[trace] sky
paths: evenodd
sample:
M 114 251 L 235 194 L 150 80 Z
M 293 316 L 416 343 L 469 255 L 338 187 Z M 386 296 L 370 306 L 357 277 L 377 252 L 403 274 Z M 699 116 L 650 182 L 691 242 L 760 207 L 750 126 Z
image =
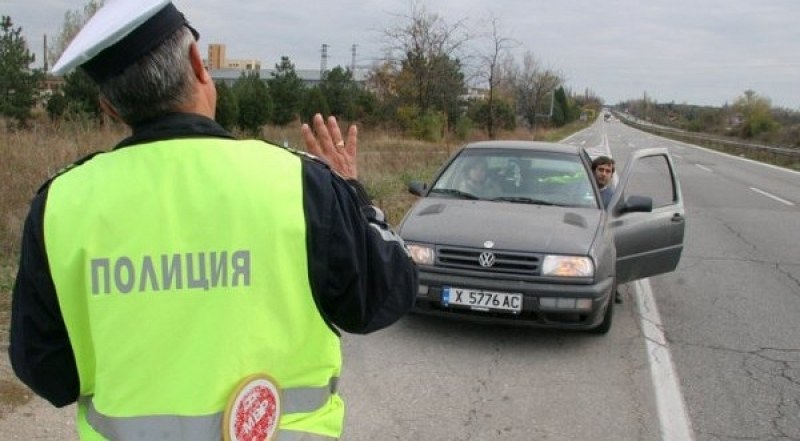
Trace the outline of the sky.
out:
M 800 0 L 552 0 L 548 1 L 514 0 L 334 0 L 324 1 L 218 0 L 172 0 L 201 34 L 200 44 L 204 54 L 208 43 L 225 43 L 228 58 L 260 59 L 263 68 L 273 68 L 285 54 L 300 69 L 320 69 L 322 44 L 328 44 L 327 67 L 350 66 L 355 43 L 357 67 L 368 67 L 384 56 L 387 45 L 384 30 L 402 25 L 415 5 L 440 16 L 448 25 L 460 22 L 475 35 L 489 30 L 487 17 L 495 17 L 500 35 L 518 42 L 512 53 L 521 62 L 523 53 L 529 50 L 542 65 L 561 72 L 567 88 L 581 93 L 588 89 L 609 104 L 647 96 L 657 102 L 717 106 L 732 103 L 749 88 L 772 101 L 772 105 L 800 111 Z M 30 48 L 38 57 L 34 67 L 41 67 L 43 34 L 52 41 L 62 27 L 66 11 L 82 9 L 87 0 L 0 0 L 0 14 L 11 16 L 15 26 L 21 26 Z M 469 45 L 473 52 L 486 51 L 488 40 L 477 38 Z

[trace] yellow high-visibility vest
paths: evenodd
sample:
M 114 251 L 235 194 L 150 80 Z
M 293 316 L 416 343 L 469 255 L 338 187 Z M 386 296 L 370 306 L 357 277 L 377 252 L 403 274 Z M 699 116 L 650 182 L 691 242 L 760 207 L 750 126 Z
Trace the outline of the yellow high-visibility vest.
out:
M 312 434 L 323 440 L 341 436 L 344 406 L 334 387 L 341 371 L 340 339 L 323 320 L 312 296 L 308 272 L 301 159 L 286 150 L 260 142 L 209 138 L 193 138 L 161 141 L 127 147 L 100 154 L 54 179 L 50 186 L 44 216 L 45 245 L 50 268 L 80 376 L 79 431 L 82 439 L 124 438 L 170 436 L 174 439 L 220 439 L 219 428 L 227 401 L 239 380 L 254 374 L 266 374 L 275 379 L 282 390 L 283 412 L 279 426 L 279 441 Z

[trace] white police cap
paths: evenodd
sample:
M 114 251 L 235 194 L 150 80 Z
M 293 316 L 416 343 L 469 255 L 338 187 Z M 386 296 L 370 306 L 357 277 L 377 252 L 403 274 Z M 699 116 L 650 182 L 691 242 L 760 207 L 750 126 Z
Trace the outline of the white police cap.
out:
M 182 26 L 188 26 L 197 40 L 199 36 L 196 30 L 190 26 L 185 18 L 169 0 L 108 0 L 103 7 L 96 12 L 73 40 L 53 67 L 52 72 L 59 75 L 68 73 L 78 66 L 84 69 L 96 82 L 101 83 L 108 78 L 120 73 L 139 59 L 154 49 Z

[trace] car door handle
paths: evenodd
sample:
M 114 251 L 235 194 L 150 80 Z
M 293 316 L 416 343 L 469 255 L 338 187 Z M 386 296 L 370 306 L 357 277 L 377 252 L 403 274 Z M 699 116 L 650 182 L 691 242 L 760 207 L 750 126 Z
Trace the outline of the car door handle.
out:
M 671 219 L 671 221 L 676 223 L 685 221 L 684 220 L 684 216 L 682 214 L 678 213 L 674 213 Z

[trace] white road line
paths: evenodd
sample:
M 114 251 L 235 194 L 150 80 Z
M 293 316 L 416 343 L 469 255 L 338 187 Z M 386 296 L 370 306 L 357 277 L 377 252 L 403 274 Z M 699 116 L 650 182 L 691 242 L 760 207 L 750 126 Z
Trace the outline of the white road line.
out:
M 672 156 L 677 159 L 683 159 L 683 157 L 681 155 L 675 154 L 673 152 Z
M 792 202 L 771 194 L 767 192 L 754 187 L 750 187 L 751 190 L 755 192 L 763 195 L 767 197 L 771 198 L 788 206 L 792 206 L 796 205 Z
M 654 388 L 658 415 L 660 424 L 662 441 L 692 441 L 694 437 L 689 416 L 685 406 L 679 383 L 666 339 L 662 330 L 663 328 L 650 285 L 649 278 L 636 281 L 633 285 L 637 300 L 641 326 L 645 339 L 652 380 Z
M 697 167 L 705 171 L 713 173 L 713 171 L 709 168 L 699 164 L 695 164 Z

